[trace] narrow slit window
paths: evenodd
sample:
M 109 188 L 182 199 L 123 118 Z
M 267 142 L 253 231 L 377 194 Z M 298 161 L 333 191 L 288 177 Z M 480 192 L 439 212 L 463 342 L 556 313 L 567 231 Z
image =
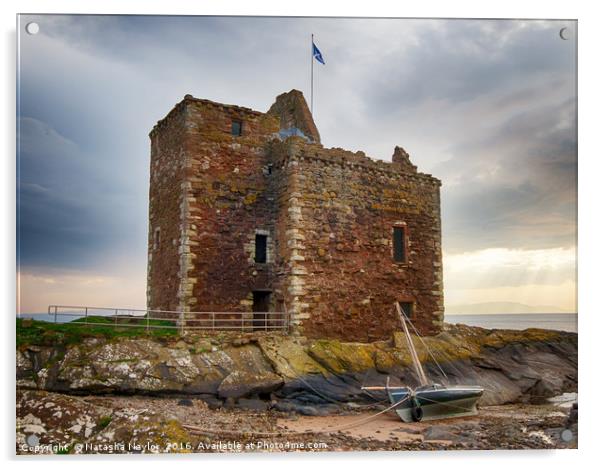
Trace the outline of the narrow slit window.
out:
M 402 310 L 402 311 L 408 319 L 412 320 L 414 317 L 414 304 L 411 302 L 399 302 L 400 306 Z
M 242 134 L 242 121 L 238 120 L 234 120 L 232 121 L 231 134 L 234 136 L 241 136 Z
M 156 250 L 160 247 L 161 237 L 161 235 L 160 228 L 156 228 L 154 232 L 153 243 L 153 249 Z
M 255 263 L 267 263 L 267 235 L 256 234 L 255 239 Z
M 406 229 L 403 227 L 393 227 L 393 257 L 395 262 L 406 262 Z

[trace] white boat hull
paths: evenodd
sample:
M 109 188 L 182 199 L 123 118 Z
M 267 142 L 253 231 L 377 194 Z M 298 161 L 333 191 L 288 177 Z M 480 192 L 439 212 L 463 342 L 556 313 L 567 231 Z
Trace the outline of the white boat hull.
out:
M 474 415 L 478 413 L 476 405 L 483 392 L 483 388 L 479 386 L 446 386 L 435 385 L 419 387 L 414 391 L 410 388 L 403 388 L 389 389 L 388 394 L 392 405 L 405 399 L 405 401 L 394 409 L 403 422 L 425 421 Z

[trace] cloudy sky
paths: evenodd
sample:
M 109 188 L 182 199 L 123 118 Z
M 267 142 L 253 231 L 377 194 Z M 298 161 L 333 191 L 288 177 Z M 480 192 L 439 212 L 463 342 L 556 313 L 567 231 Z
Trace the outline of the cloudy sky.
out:
M 19 201 L 20 308 L 22 312 L 44 311 L 48 304 L 85 304 L 99 306 L 145 307 L 149 148 L 148 131 L 186 94 L 266 111 L 277 94 L 296 88 L 309 95 L 310 35 L 313 31 L 327 64 L 315 64 L 314 116 L 325 146 L 364 151 L 372 157 L 390 161 L 395 144 L 405 147 L 420 170 L 441 178 L 445 288 L 447 305 L 493 301 L 513 301 L 536 305 L 552 305 L 574 311 L 576 294 L 576 55 L 575 24 L 567 21 L 152 17 L 77 16 L 23 16 L 20 25 L 19 134 Z M 25 23 L 38 22 L 41 30 L 35 36 L 24 33 Z M 571 38 L 562 41 L 558 30 L 567 26 Z

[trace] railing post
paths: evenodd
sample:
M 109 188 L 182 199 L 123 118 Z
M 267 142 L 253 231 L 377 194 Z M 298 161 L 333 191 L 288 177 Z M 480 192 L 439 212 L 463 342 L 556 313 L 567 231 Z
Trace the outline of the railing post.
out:
M 54 310 L 54 323 L 57 323 L 57 310 L 58 306 L 55 305 L 54 308 L 55 312 Z
M 88 307 L 85 307 L 85 321 L 84 321 L 87 325 L 88 321 Z
M 150 331 L 150 311 L 147 310 L 146 313 L 146 331 L 148 335 Z

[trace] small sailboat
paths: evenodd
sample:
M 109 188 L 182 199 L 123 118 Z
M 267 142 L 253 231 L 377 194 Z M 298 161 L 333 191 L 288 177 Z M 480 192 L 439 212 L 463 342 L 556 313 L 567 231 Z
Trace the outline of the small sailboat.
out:
M 372 386 L 362 387 L 363 390 L 385 390 L 394 409 L 403 422 L 417 422 L 423 420 L 432 420 L 473 415 L 477 414 L 476 405 L 484 390 L 481 386 L 471 385 L 443 385 L 429 381 L 420 362 L 407 326 L 408 319 L 397 302 L 396 307 L 405 333 L 414 369 L 420 385 L 414 389 L 408 386 L 390 386 L 388 377 L 385 386 Z

